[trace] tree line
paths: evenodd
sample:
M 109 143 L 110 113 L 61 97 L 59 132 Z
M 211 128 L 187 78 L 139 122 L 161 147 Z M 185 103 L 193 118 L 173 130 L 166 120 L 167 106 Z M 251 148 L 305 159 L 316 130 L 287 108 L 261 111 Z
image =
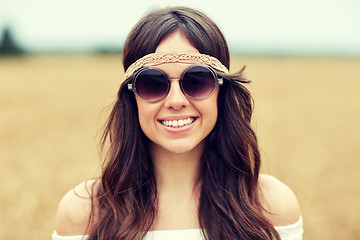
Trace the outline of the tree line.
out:
M 17 55 L 25 53 L 25 52 L 16 42 L 13 37 L 10 27 L 6 26 L 5 26 L 2 31 L 2 33 L 0 36 L 0 55 Z

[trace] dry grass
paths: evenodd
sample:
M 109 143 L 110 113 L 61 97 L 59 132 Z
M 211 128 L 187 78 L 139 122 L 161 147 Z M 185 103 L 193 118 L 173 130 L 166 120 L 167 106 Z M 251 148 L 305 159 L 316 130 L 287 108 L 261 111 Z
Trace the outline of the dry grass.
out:
M 54 227 L 54 222 L 58 201 L 65 192 L 81 181 L 98 175 L 100 168 L 96 136 L 106 116 L 106 111 L 102 113 L 103 109 L 115 99 L 117 89 L 122 78 L 121 56 L 37 56 L 21 58 L 0 58 L 0 158 L 2 172 L 0 176 L 1 185 L 0 212 L 0 239 L 49 239 Z M 281 58 L 239 57 L 233 56 L 232 71 L 238 70 L 243 63 L 247 65 L 247 76 L 254 81 L 249 87 L 253 94 L 256 106 L 254 125 L 258 134 L 265 164 L 263 171 L 274 175 L 288 184 L 297 193 L 305 222 L 305 239 L 310 240 L 329 239 L 360 239 L 358 216 L 360 212 L 359 168 L 360 116 L 359 104 L 360 74 L 360 59 L 312 58 Z

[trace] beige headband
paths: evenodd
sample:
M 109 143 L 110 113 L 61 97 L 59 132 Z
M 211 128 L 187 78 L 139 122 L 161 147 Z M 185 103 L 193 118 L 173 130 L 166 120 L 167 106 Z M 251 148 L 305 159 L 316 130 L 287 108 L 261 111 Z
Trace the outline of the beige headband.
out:
M 125 73 L 125 79 L 127 79 L 135 72 L 139 69 L 144 66 L 151 66 L 158 65 L 166 63 L 185 63 L 189 64 L 196 63 L 202 63 L 208 65 L 221 72 L 228 73 L 228 69 L 216 58 L 208 55 L 197 53 L 193 54 L 187 53 L 179 53 L 181 54 L 173 53 L 161 54 L 151 53 L 139 59 L 135 63 L 131 64 Z

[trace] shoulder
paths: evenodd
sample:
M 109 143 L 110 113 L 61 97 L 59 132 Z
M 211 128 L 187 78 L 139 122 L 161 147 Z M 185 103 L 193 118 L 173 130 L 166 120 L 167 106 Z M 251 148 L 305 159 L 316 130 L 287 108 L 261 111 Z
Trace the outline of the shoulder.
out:
M 89 224 L 90 217 L 92 212 L 93 205 L 96 205 L 92 197 L 96 195 L 95 191 L 99 182 L 95 180 L 90 180 L 81 183 L 71 190 L 64 195 L 60 202 L 57 213 L 56 218 L 56 224 L 55 228 L 57 233 L 64 236 L 71 235 L 86 235 Z
M 283 226 L 292 224 L 298 221 L 301 214 L 299 205 L 296 197 L 293 191 L 286 185 L 279 180 L 274 177 L 269 175 L 261 174 L 259 179 L 260 199 L 265 209 L 264 214 L 270 221 L 274 226 Z

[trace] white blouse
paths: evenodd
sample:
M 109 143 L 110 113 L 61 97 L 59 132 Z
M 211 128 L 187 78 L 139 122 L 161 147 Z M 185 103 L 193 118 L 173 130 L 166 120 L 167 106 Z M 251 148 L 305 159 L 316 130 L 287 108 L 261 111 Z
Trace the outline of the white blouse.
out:
M 201 229 L 187 229 L 185 230 L 165 230 L 149 231 L 145 236 L 144 240 L 202 240 L 204 239 L 202 235 Z M 296 223 L 290 225 L 284 226 L 275 226 L 276 231 L 278 232 L 282 240 L 302 240 L 303 232 L 303 221 L 301 215 L 299 219 Z M 87 235 L 69 236 L 59 236 L 55 230 L 52 236 L 52 240 L 85 240 L 89 237 Z

